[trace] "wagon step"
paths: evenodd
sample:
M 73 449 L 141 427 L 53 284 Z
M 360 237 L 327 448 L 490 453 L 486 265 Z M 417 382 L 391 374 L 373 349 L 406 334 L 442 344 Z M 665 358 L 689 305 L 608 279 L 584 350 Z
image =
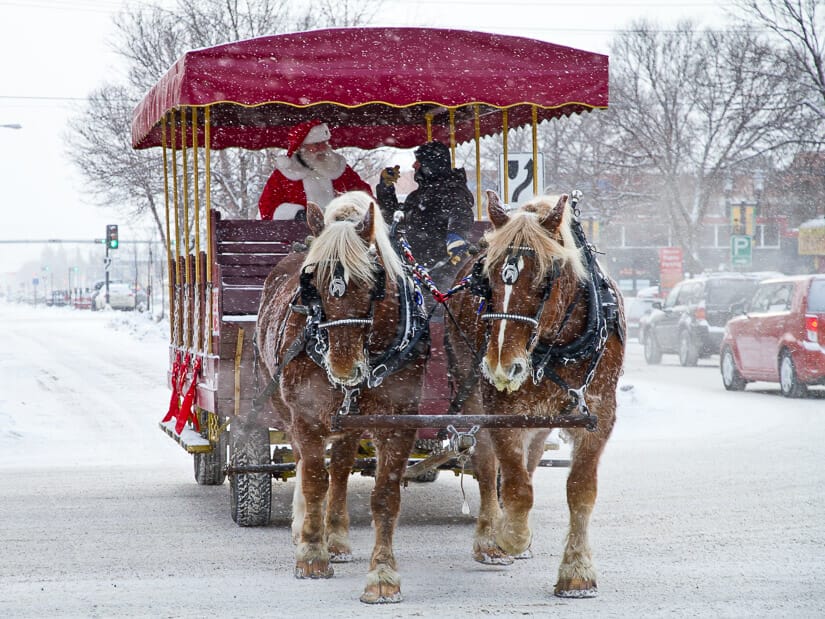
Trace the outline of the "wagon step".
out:
M 159 428 L 174 440 L 189 453 L 204 453 L 211 452 L 213 448 L 210 441 L 186 425 L 179 435 L 175 431 L 176 419 L 171 419 L 166 422 L 159 422 Z
M 552 416 L 513 415 L 444 415 L 339 415 L 333 422 L 333 430 L 381 428 L 414 429 L 445 429 L 451 426 L 458 428 L 468 428 L 475 426 L 482 428 L 574 428 L 583 427 L 591 431 L 596 429 L 597 419 L 596 415 L 571 414 Z

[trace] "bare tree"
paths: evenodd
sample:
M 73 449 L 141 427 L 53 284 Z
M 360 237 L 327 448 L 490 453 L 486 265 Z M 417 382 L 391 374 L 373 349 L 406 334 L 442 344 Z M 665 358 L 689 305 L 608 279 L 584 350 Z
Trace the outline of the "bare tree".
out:
M 89 111 L 71 120 L 66 140 L 69 155 L 85 179 L 87 192 L 96 197 L 101 206 L 110 206 L 130 218 L 141 217 L 147 214 L 151 217 L 161 239 L 165 240 L 165 227 L 162 223 L 163 205 L 162 177 L 156 173 L 155 157 L 150 157 L 145 153 L 132 150 L 128 129 L 134 104 L 128 88 L 111 85 L 106 85 L 89 95 L 88 104 Z
M 769 30 L 782 45 L 776 49 L 777 66 L 781 72 L 793 77 L 793 81 L 802 86 L 800 103 L 806 106 L 818 116 L 820 120 L 825 120 L 825 4 L 820 0 L 737 0 L 735 6 L 739 8 L 745 19 Z
M 132 110 L 143 95 L 186 50 L 268 34 L 331 26 L 353 26 L 372 17 L 383 3 L 364 0 L 314 0 L 298 3 L 288 0 L 179 0 L 175 9 L 169 10 L 159 4 L 133 5 L 115 18 L 116 35 L 112 45 L 126 63 L 126 83 L 104 83 L 90 95 L 86 109 L 73 120 L 66 141 L 69 154 L 87 181 L 87 190 L 99 203 L 131 218 L 149 216 L 162 239 L 166 240 L 160 153 L 156 150 L 132 151 L 129 138 Z M 257 197 L 273 166 L 269 153 L 232 149 L 214 152 L 212 164 L 213 205 L 231 217 L 253 218 L 257 211 Z
M 673 32 L 665 32 L 642 20 L 617 37 L 612 47 L 611 90 L 614 102 L 609 114 L 618 130 L 617 139 L 613 142 L 614 158 L 630 171 L 657 179 L 650 190 L 657 197 L 660 216 L 668 222 L 686 254 L 689 269 L 695 272 L 702 268 L 698 247 L 701 224 L 711 206 L 718 203 L 724 179 L 731 171 L 748 165 L 761 155 L 787 147 L 794 143 L 793 129 L 797 111 L 791 95 L 771 70 L 773 59 L 770 48 L 750 30 L 698 31 L 691 22 L 681 22 Z

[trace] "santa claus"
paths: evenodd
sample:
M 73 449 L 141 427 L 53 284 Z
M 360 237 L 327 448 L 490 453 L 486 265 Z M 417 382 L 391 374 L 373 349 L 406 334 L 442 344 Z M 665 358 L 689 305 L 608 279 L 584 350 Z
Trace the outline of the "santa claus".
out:
M 337 194 L 358 190 L 372 194 L 371 189 L 346 162 L 345 158 L 332 150 L 329 143 L 331 136 L 328 126 L 315 119 L 295 126 L 289 131 L 287 153 L 276 158 L 275 169 L 265 185 L 259 200 L 259 209 L 261 220 L 290 220 L 304 217 L 307 200 L 324 208 Z

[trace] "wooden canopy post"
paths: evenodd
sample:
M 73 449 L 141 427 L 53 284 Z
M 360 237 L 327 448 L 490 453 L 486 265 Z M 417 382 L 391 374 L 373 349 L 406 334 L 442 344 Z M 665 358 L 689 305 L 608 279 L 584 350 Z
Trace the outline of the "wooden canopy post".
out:
M 193 343 L 192 302 L 191 289 L 192 285 L 190 251 L 190 223 L 189 194 L 188 145 L 186 128 L 187 124 L 187 115 L 186 110 L 184 106 L 180 111 L 181 128 L 182 192 L 183 216 L 184 256 L 184 326 L 185 334 L 184 345 L 191 350 Z
M 481 190 L 482 192 L 481 181 L 481 164 L 480 141 L 480 108 L 479 104 L 474 104 L 474 132 L 475 154 L 476 182 L 476 200 L 477 220 L 483 219 L 482 211 Z
M 169 270 L 172 259 L 171 247 L 170 224 L 170 207 L 168 157 L 167 150 L 167 118 L 164 116 L 161 126 L 161 134 L 163 166 L 164 199 L 165 213 L 166 253 L 167 284 L 168 288 L 168 299 L 169 307 L 168 309 L 170 333 L 170 343 L 175 344 L 174 316 L 173 311 L 174 288 L 173 273 Z
M 203 326 L 201 322 L 203 300 L 202 295 L 202 280 L 200 246 L 200 204 L 198 154 L 198 137 L 197 108 L 191 107 L 192 137 L 193 195 L 194 217 L 195 250 L 194 254 L 195 258 L 194 270 L 195 274 L 194 290 L 196 291 L 195 300 L 194 323 L 195 339 L 194 344 L 198 352 L 203 352 Z
M 502 130 L 503 152 L 503 171 L 502 169 L 503 184 L 502 188 L 503 194 L 502 199 L 505 204 L 509 204 L 509 186 L 508 163 L 509 152 L 508 149 L 508 136 L 509 132 L 508 119 L 508 110 L 504 109 L 502 112 Z
M 206 289 L 207 309 L 206 314 L 207 326 L 207 353 L 212 354 L 212 333 L 213 291 L 213 277 L 212 268 L 214 256 L 213 256 L 211 198 L 211 106 L 207 105 L 204 111 L 204 152 L 205 178 L 206 224 L 207 246 L 206 277 Z
M 533 194 L 535 198 L 540 195 L 538 184 L 538 145 L 537 126 L 538 122 L 537 117 L 537 106 L 533 105 L 531 107 L 532 117 L 531 121 L 532 139 L 533 180 Z
M 456 150 L 455 122 L 455 109 L 450 107 L 449 112 L 449 143 L 451 155 L 452 167 L 455 167 L 456 157 L 455 148 Z
M 180 256 L 180 218 L 177 163 L 177 132 L 175 110 L 170 110 L 171 132 L 171 153 L 172 163 L 173 197 L 175 244 L 174 260 L 175 268 L 174 303 L 175 310 L 174 315 L 176 335 L 174 344 L 181 347 L 183 340 L 182 304 L 180 296 L 181 279 Z

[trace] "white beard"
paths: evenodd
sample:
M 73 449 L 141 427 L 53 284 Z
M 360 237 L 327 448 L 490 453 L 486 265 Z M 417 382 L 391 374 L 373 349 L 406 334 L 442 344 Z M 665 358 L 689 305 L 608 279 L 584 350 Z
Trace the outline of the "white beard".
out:
M 345 158 L 341 155 L 332 151 L 329 151 L 320 156 L 303 152 L 297 153 L 291 158 L 277 157 L 276 166 L 289 180 L 302 180 L 307 200 L 315 203 L 323 208 L 336 196 L 331 182 L 341 176 L 347 166 Z M 299 154 L 306 165 L 302 164 L 298 159 Z

